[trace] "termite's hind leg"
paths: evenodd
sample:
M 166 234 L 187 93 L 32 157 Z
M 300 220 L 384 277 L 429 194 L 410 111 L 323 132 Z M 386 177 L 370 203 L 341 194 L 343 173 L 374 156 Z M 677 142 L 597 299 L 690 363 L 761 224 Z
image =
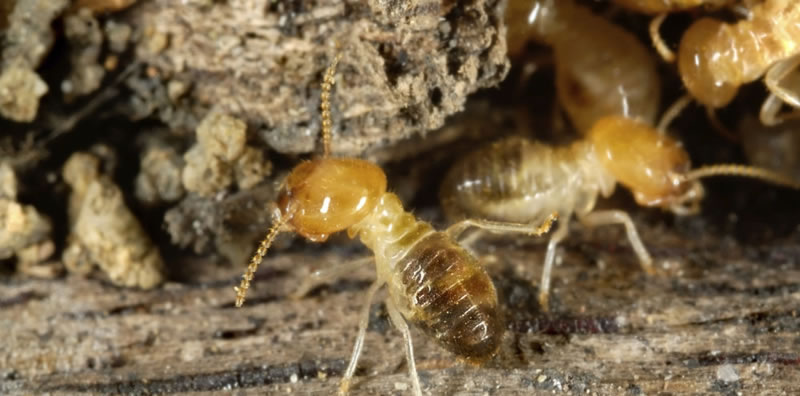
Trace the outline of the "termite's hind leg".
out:
M 548 232 L 551 228 L 553 223 L 558 217 L 557 213 L 552 213 L 541 225 L 520 223 L 501 222 L 477 219 L 467 219 L 454 224 L 448 228 L 445 232 L 455 239 L 465 230 L 470 227 L 476 227 L 482 230 L 499 233 L 523 233 L 538 236 Z M 558 224 L 556 233 L 551 238 L 548 247 L 540 288 L 539 300 L 543 310 L 548 311 L 547 300 L 548 302 L 550 273 L 554 259 L 555 249 L 556 244 L 566 236 L 568 216 Z
M 521 223 L 503 222 L 478 219 L 466 219 L 458 222 L 448 227 L 445 231 L 451 238 L 456 239 L 469 227 L 474 227 L 496 233 L 523 233 L 535 236 L 539 236 L 549 231 L 555 221 L 558 217 L 557 213 L 553 213 L 540 225 Z
M 616 224 L 620 224 L 624 225 L 631 246 L 638 258 L 641 266 L 645 272 L 651 275 L 655 273 L 655 269 L 650 255 L 641 240 L 631 218 L 626 212 L 619 210 L 605 210 L 592 212 L 585 215 L 579 215 L 578 218 L 581 223 L 588 227 L 595 227 L 603 225 Z
M 796 108 L 800 108 L 800 92 L 797 91 L 795 86 L 784 86 L 785 80 L 789 74 L 800 72 L 800 55 L 796 55 L 792 57 L 776 63 L 770 67 L 765 76 L 765 82 L 770 92 L 778 97 L 786 103 Z M 797 84 L 788 84 L 795 85 Z
M 298 299 L 303 297 L 316 287 L 341 277 L 372 261 L 373 257 L 369 256 L 342 264 L 320 269 L 313 272 L 309 275 L 305 277 L 300 285 L 290 296 L 291 298 Z
M 367 292 L 365 304 L 361 309 L 358 327 L 358 332 L 352 355 L 349 364 L 341 381 L 340 385 L 339 394 L 344 396 L 348 393 L 352 379 L 356 369 L 358 360 L 362 351 L 367 328 L 369 321 L 369 315 L 372 302 L 376 293 L 385 282 L 379 279 L 372 283 Z
M 662 13 L 653 18 L 649 26 L 649 31 L 653 46 L 660 55 L 667 63 L 674 63 L 676 58 L 675 54 L 664 41 L 660 33 L 661 26 L 667 15 L 666 13 Z
M 551 274 L 553 265 L 555 261 L 557 245 L 565 238 L 568 233 L 568 220 L 566 220 L 559 223 L 556 230 L 551 237 L 547 247 L 539 288 L 539 293 L 538 298 L 541 310 L 545 312 L 549 312 L 549 295 Z
M 416 396 L 422 396 L 421 388 L 415 362 L 413 347 L 410 330 L 407 324 L 400 313 L 394 305 L 391 299 L 387 299 L 386 304 L 387 310 L 391 320 L 395 326 L 402 333 L 406 348 L 406 357 L 409 370 L 409 375 L 412 382 L 413 390 L 413 394 Z

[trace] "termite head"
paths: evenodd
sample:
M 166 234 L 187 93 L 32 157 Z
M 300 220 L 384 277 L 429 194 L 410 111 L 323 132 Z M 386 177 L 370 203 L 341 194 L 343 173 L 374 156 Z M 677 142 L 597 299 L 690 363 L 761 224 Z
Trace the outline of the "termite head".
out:
M 708 18 L 703 18 L 692 24 L 684 34 L 681 40 L 678 53 L 678 66 L 681 77 L 687 89 L 697 101 L 708 107 L 715 108 L 723 107 L 732 101 L 738 90 L 739 85 L 730 81 L 737 81 L 738 72 L 735 67 L 735 63 L 730 54 L 721 52 L 729 49 L 730 45 L 725 44 L 730 41 L 728 28 L 723 22 Z
M 299 234 L 312 241 L 325 241 L 331 233 L 344 230 L 360 221 L 371 212 L 386 189 L 387 183 L 386 177 L 381 168 L 370 162 L 354 158 L 338 158 L 324 157 L 301 163 L 292 170 L 279 194 L 278 203 L 282 218 L 286 219 L 286 224 Z
M 278 234 L 283 231 L 293 231 L 310 240 L 318 242 L 324 241 L 333 233 L 344 230 L 364 219 L 375 207 L 386 189 L 387 184 L 385 175 L 381 168 L 370 162 L 354 158 L 334 158 L 329 156 L 331 151 L 331 138 L 330 95 L 336 68 L 341 56 L 337 55 L 325 72 L 321 86 L 321 103 L 323 156 L 309 161 L 302 162 L 293 169 L 281 187 L 276 204 L 275 221 L 267 235 L 261 242 L 248 267 L 239 286 L 235 288 L 236 292 L 236 306 L 241 307 L 248 289 L 259 264 L 263 259 Z
M 620 116 L 609 116 L 598 120 L 590 131 L 588 137 L 593 145 L 595 154 L 601 164 L 617 181 L 631 190 L 637 203 L 643 206 L 660 207 L 682 215 L 694 212 L 703 196 L 702 184 L 695 180 L 687 180 L 684 176 L 691 166 L 688 155 L 679 142 L 657 131 L 645 123 Z

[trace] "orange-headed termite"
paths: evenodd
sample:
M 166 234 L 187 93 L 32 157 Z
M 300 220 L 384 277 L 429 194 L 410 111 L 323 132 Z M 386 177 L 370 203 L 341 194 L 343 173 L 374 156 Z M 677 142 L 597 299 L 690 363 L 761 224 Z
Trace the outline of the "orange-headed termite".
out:
M 628 188 L 639 205 L 666 209 L 680 215 L 695 213 L 704 194 L 699 178 L 716 175 L 748 176 L 799 189 L 797 182 L 765 170 L 738 165 L 717 165 L 691 170 L 689 157 L 679 142 L 642 122 L 618 116 L 609 116 L 598 121 L 584 138 L 566 146 L 551 146 L 520 137 L 507 138 L 461 158 L 449 171 L 440 189 L 440 201 L 448 218 L 455 220 L 467 217 L 499 221 L 530 221 L 535 224 L 554 212 L 559 212 L 561 219 L 548 244 L 539 289 L 539 301 L 543 310 L 547 310 L 551 273 L 557 245 L 567 234 L 569 219 L 574 213 L 580 222 L 589 227 L 611 224 L 624 224 L 631 245 L 645 271 L 652 274 L 655 270 L 652 259 L 641 240 L 629 215 L 623 210 L 593 210 L 598 196 L 610 197 L 618 182 Z
M 386 306 L 390 319 L 403 335 L 408 367 L 415 395 L 422 395 L 415 365 L 408 321 L 436 339 L 441 346 L 469 362 L 480 363 L 492 357 L 497 351 L 504 328 L 493 283 L 476 258 L 459 245 L 454 238 L 466 228 L 473 226 L 498 232 L 520 232 L 538 235 L 548 232 L 556 214 L 551 214 L 541 226 L 480 220 L 465 220 L 442 232 L 405 211 L 398 197 L 387 190 L 386 176 L 377 164 L 355 158 L 339 158 L 330 156 L 330 91 L 335 79 L 335 70 L 339 60 L 338 55 L 325 73 L 322 85 L 322 132 L 324 156 L 300 163 L 294 168 L 285 181 L 273 210 L 274 224 L 256 251 L 236 292 L 236 306 L 241 307 L 256 270 L 276 236 L 281 232 L 294 232 L 311 241 L 323 242 L 333 233 L 346 230 L 350 237 L 358 237 L 374 254 L 377 278 L 368 289 L 367 302 L 361 311 L 356 341 L 352 356 L 341 383 L 340 392 L 347 393 L 364 343 L 369 316 L 369 307 L 376 292 L 386 284 L 388 291 Z M 316 272 L 299 287 L 294 296 L 302 296 L 315 285 L 350 272 L 364 260 L 356 261 Z
M 800 108 L 800 94 L 782 85 L 784 79 L 800 65 L 800 0 L 766 0 L 750 7 L 750 18 L 731 24 L 712 18 L 702 18 L 694 22 L 684 34 L 680 42 L 678 53 L 678 66 L 681 77 L 689 93 L 700 103 L 711 109 L 724 107 L 734 98 L 740 86 L 763 77 L 770 92 L 792 107 Z M 771 125 L 780 121 L 769 117 L 773 112 L 763 110 L 762 122 Z

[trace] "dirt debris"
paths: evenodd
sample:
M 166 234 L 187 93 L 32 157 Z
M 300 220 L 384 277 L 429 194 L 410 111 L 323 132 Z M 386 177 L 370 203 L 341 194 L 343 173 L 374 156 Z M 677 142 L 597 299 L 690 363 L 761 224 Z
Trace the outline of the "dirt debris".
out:
M 228 187 L 236 180 L 240 188 L 250 188 L 265 178 L 271 170 L 271 165 L 264 159 L 262 151 L 253 147 L 246 147 L 246 124 L 242 121 L 227 115 L 212 110 L 203 120 L 197 128 L 197 144 L 188 150 L 184 156 L 185 165 L 182 175 L 183 184 L 186 190 L 205 196 L 210 196 Z
M 53 44 L 54 36 L 51 25 L 54 20 L 59 17 L 68 4 L 68 0 L 22 0 L 13 2 L 13 8 L 8 17 L 8 26 L 3 35 L 2 52 L 2 65 L 0 69 L 0 115 L 16 122 L 32 122 L 38 111 L 40 98 L 48 91 L 48 86 L 35 71 Z
M 105 74 L 105 68 L 98 62 L 104 40 L 104 35 L 99 23 L 88 8 L 82 8 L 64 18 L 65 35 L 70 44 L 70 59 L 71 65 L 70 74 L 61 84 L 61 90 L 68 102 L 77 97 L 86 95 L 98 89 Z
M 184 165 L 184 161 L 175 148 L 155 139 L 151 139 L 141 158 L 140 170 L 135 182 L 135 195 L 138 200 L 148 205 L 155 205 L 174 202 L 182 198 L 185 193 L 181 178 L 181 172 Z
M 0 227 L 0 259 L 16 257 L 18 271 L 28 275 L 42 277 L 53 277 L 58 275 L 62 268 L 60 263 L 48 260 L 54 252 L 54 245 L 51 236 L 52 227 L 49 219 L 38 211 L 31 205 L 24 205 L 17 201 L 18 183 L 14 171 L 8 163 L 0 161 L 0 223 L 4 227 Z
M 105 174 L 101 173 L 99 167 L 100 159 L 91 153 L 78 152 L 72 155 L 64 166 L 63 175 L 64 179 L 72 188 L 72 195 L 70 199 L 70 215 L 71 231 L 67 247 L 62 258 L 69 271 L 85 274 L 90 273 L 95 265 L 101 269 L 115 285 L 132 287 L 151 288 L 160 284 L 164 279 L 165 267 L 159 252 L 126 205 L 119 187 Z

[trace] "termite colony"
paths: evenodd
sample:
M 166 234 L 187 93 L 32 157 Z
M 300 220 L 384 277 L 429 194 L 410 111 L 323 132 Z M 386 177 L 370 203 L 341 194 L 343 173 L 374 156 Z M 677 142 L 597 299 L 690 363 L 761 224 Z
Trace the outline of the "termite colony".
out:
M 662 262 L 682 259 L 657 247 L 637 213 L 661 209 L 667 222 L 702 213 L 716 188 L 700 183 L 710 176 L 748 177 L 773 184 L 772 189 L 800 187 L 800 0 L 495 0 L 464 2 L 408 1 L 256 1 L 16 0 L 15 13 L 0 0 L 0 47 L 16 44 L 0 58 L 0 117 L 19 122 L 61 123 L 45 141 L 68 141 L 79 118 L 96 112 L 120 88 L 135 90 L 127 115 L 136 121 L 155 113 L 197 133 L 155 131 L 140 142 L 144 152 L 134 183 L 116 183 L 118 165 L 130 157 L 102 143 L 65 157 L 63 172 L 45 178 L 64 181 L 70 195 L 64 216 L 70 229 L 60 261 L 49 259 L 59 248 L 53 233 L 59 227 L 24 201 L 29 196 L 13 163 L 6 163 L 0 138 L 0 261 L 13 256 L 19 273 L 52 278 L 64 271 L 81 274 L 102 273 L 115 285 L 151 289 L 170 279 L 172 266 L 136 216 L 144 206 L 163 216 L 174 245 L 193 246 L 198 255 L 213 251 L 238 264 L 256 249 L 234 294 L 225 279 L 223 308 L 243 305 L 260 263 L 281 248 L 276 238 L 284 232 L 318 244 L 342 231 L 365 246 L 370 254 L 312 272 L 290 295 L 300 300 L 318 287 L 374 263 L 376 278 L 363 290 L 365 300 L 352 324 L 354 344 L 338 388 L 344 394 L 354 387 L 374 302 L 385 288 L 385 315 L 403 337 L 406 367 L 414 396 L 422 396 L 411 333 L 415 327 L 461 361 L 479 366 L 503 354 L 503 338 L 518 312 L 504 308 L 504 289 L 495 286 L 481 254 L 494 243 L 470 244 L 485 231 L 526 243 L 526 252 L 542 253 L 542 260 L 525 260 L 525 287 L 537 315 L 547 319 L 572 311 L 558 266 L 573 268 L 568 233 L 605 225 L 622 226 L 629 249 L 614 250 L 615 262 L 635 259 L 637 281 L 671 272 Z M 118 77 L 86 105 L 74 122 L 49 121 L 37 113 L 50 73 L 36 73 L 45 56 L 61 26 L 73 55 L 71 72 L 58 85 L 65 98 L 78 99 L 99 88 L 104 75 Z M 475 102 L 486 101 L 484 119 L 509 109 L 529 121 L 523 128 L 482 128 L 478 149 L 463 130 L 435 144 L 443 132 L 428 131 L 461 107 L 466 96 L 478 88 L 494 85 L 506 76 L 505 87 L 475 95 Z M 742 154 L 696 157 L 691 138 L 704 134 L 720 141 L 717 131 L 729 139 L 724 146 Z M 442 170 L 405 178 L 437 188 L 398 189 L 391 168 L 400 157 L 408 168 Z M 147 7 L 130 14 L 137 18 L 165 12 L 143 31 L 99 17 L 137 6 Z M 261 226 L 252 214 L 267 199 L 274 202 L 257 216 L 272 222 L 261 244 L 250 247 L 249 230 Z M 31 26 L 42 34 L 44 44 L 23 40 L 22 22 L 48 16 Z M 431 132 L 413 143 L 425 142 L 400 155 L 400 140 L 419 132 Z M 281 155 L 307 154 L 318 139 L 322 154 L 298 163 Z M 334 155 L 333 151 L 363 153 L 372 158 L 382 149 L 389 153 L 380 161 Z M 409 195 L 426 200 L 435 210 L 417 215 Z M 627 208 L 600 205 L 618 191 Z M 133 186 L 139 206 L 129 207 L 124 186 Z M 194 106 L 224 96 L 234 97 L 226 105 Z M 244 86 L 261 95 L 225 95 Z M 254 23 L 235 30 L 234 17 Z M 137 61 L 118 69 L 130 51 Z M 275 163 L 265 158 L 267 147 L 278 155 Z M 395 17 L 407 19 L 402 30 L 392 24 Z M 553 109 L 534 106 L 543 96 Z M 248 231 L 226 233 L 245 222 Z M 292 168 L 285 178 L 279 171 L 287 162 Z M 226 18 L 207 18 L 213 10 Z
M 546 247 L 538 289 L 540 310 L 549 310 L 550 282 L 559 244 L 567 235 L 573 213 L 584 227 L 621 224 L 644 272 L 650 275 L 660 272 L 628 213 L 623 210 L 594 210 L 599 197 L 610 197 L 618 183 L 630 191 L 637 205 L 662 209 L 679 216 L 698 214 L 705 192 L 700 179 L 713 176 L 750 177 L 785 187 L 800 189 L 800 179 L 778 167 L 774 171 L 741 164 L 717 164 L 693 168 L 687 151 L 679 140 L 669 135 L 668 127 L 693 100 L 707 109 L 711 124 L 723 129 L 714 112 L 732 102 L 741 85 L 763 78 L 769 92 L 758 118 L 765 125 L 779 124 L 800 114 L 798 65 L 800 60 L 800 3 L 787 0 L 743 1 L 726 0 L 654 1 L 616 0 L 605 16 L 574 0 L 510 0 L 507 5 L 508 49 L 513 63 L 522 58 L 530 41 L 551 49 L 557 101 L 578 136 L 571 144 L 553 145 L 524 135 L 505 138 L 457 159 L 442 181 L 439 193 L 441 208 L 452 225 L 442 233 L 406 212 L 396 195 L 387 191 L 387 177 L 376 164 L 353 158 L 331 157 L 330 97 L 337 64 L 344 51 L 335 58 L 323 77 L 321 115 L 323 156 L 297 165 L 287 177 L 273 211 L 274 224 L 252 259 L 237 292 L 236 306 L 241 306 L 256 269 L 279 232 L 293 232 L 313 242 L 323 242 L 334 232 L 345 231 L 352 238 L 358 237 L 372 251 L 373 257 L 315 272 L 298 289 L 294 296 L 301 297 L 318 284 L 348 273 L 366 261 L 375 261 L 378 276 L 368 289 L 365 306 L 361 310 L 355 346 L 340 386 L 341 393 L 349 389 L 363 345 L 371 301 L 382 286 L 388 287 L 386 306 L 390 319 L 404 337 L 407 364 L 415 395 L 421 394 L 408 322 L 419 327 L 446 349 L 470 363 L 483 363 L 495 354 L 504 329 L 495 287 L 478 260 L 455 240 L 469 226 L 498 233 L 544 234 L 558 217 L 558 224 Z M 686 12 L 693 20 L 680 41 L 676 58 L 661 34 L 661 26 L 669 13 Z M 662 105 L 661 71 L 658 62 L 664 59 L 664 70 L 677 58 L 676 74 L 685 85 L 685 94 L 666 109 Z M 629 12 L 650 15 L 651 46 L 613 21 L 610 15 Z M 745 17 L 737 22 L 723 22 L 715 17 L 721 10 Z M 781 113 L 784 104 L 796 109 Z
M 593 211 L 598 195 L 610 196 L 617 182 L 629 189 L 639 205 L 664 208 L 678 215 L 696 214 L 705 192 L 698 178 L 719 175 L 752 177 L 793 188 L 800 186 L 796 175 L 737 165 L 715 165 L 692 170 L 688 155 L 680 142 L 667 135 L 667 127 L 693 99 L 707 108 L 711 123 L 724 131 L 713 111 L 730 103 L 741 85 L 763 77 L 770 93 L 760 111 L 760 121 L 766 125 L 774 125 L 796 116 L 800 110 L 796 83 L 800 61 L 800 3 L 778 0 L 759 2 L 713 1 L 616 1 L 618 6 L 655 16 L 649 30 L 656 51 L 651 51 L 633 35 L 573 0 L 560 1 L 546 0 L 511 1 L 506 11 L 510 57 L 519 56 L 527 43 L 536 42 L 552 48 L 558 106 L 562 107 L 577 132 L 585 137 L 569 145 L 556 146 L 517 136 L 498 141 L 459 160 L 448 173 L 440 190 L 441 207 L 452 221 L 466 216 L 497 220 L 538 221 L 551 211 L 560 212 L 562 219 L 548 244 L 539 287 L 540 309 L 548 310 L 549 285 L 557 244 L 567 235 L 568 219 L 574 213 L 584 226 L 622 224 L 643 269 L 651 275 L 657 270 L 628 213 L 618 210 Z M 732 24 L 703 16 L 692 23 L 680 41 L 677 69 L 688 93 L 664 111 L 656 126 L 661 83 L 654 59 L 657 51 L 668 63 L 676 58 L 660 36 L 661 25 L 668 13 L 690 10 L 694 12 L 729 7 L 748 18 Z M 783 102 L 797 109 L 787 114 L 779 114 Z

